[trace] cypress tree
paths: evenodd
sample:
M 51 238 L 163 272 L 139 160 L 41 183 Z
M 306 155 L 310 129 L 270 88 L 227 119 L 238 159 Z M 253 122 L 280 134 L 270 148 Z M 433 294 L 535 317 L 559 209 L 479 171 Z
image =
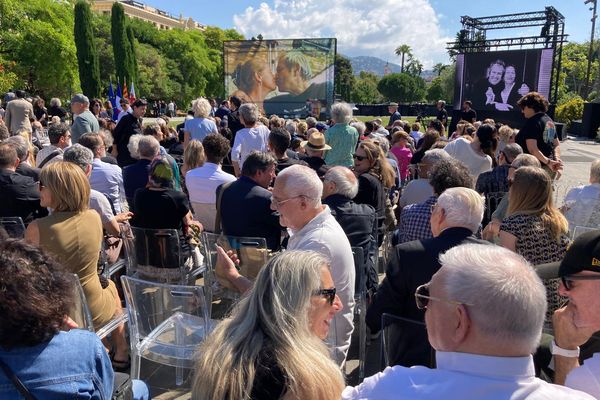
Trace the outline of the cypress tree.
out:
M 129 54 L 131 46 L 129 44 L 126 32 L 126 18 L 123 7 L 118 1 L 112 4 L 111 15 L 111 34 L 117 81 L 123 82 L 124 77 L 131 82 L 130 69 L 128 65 L 131 59 Z
M 96 47 L 92 30 L 92 15 L 90 7 L 87 1 L 80 0 L 75 4 L 74 13 L 74 37 L 76 48 L 80 81 L 83 94 L 91 98 L 99 97 L 101 92 L 101 85 L 98 53 Z
M 138 68 L 136 55 L 135 48 L 135 38 L 132 26 L 128 25 L 126 29 L 127 38 L 127 42 L 129 45 L 129 53 L 130 59 L 129 57 L 128 63 L 129 81 L 132 82 L 137 81 L 137 74 Z

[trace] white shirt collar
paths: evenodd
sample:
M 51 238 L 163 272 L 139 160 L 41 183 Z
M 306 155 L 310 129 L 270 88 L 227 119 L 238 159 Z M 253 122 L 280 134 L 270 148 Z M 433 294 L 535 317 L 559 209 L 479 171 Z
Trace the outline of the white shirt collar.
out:
M 535 377 L 535 371 L 532 356 L 514 357 L 506 357 L 488 356 L 466 353 L 436 351 L 436 355 L 437 369 L 452 371 L 481 376 L 507 377 Z

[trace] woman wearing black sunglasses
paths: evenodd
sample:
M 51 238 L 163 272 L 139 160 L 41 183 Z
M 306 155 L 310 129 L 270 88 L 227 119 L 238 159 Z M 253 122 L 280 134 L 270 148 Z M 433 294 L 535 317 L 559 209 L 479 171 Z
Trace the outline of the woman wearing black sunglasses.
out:
M 344 383 L 339 367 L 329 358 L 327 347 L 323 341 L 328 335 L 329 326 L 335 314 L 343 308 L 336 292 L 326 259 L 317 253 L 305 251 L 287 251 L 276 256 L 261 269 L 253 286 L 242 300 L 235 306 L 230 317 L 222 321 L 200 347 L 193 392 L 193 399 L 339 399 Z M 220 262 L 227 260 L 229 268 L 234 275 L 235 266 L 222 249 L 218 248 Z

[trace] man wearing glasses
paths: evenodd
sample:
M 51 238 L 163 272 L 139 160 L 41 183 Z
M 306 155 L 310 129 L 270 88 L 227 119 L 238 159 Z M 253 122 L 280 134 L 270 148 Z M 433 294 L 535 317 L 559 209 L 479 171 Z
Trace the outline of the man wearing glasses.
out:
M 366 321 L 372 333 L 377 332 L 381 329 L 381 318 L 384 312 L 410 320 L 404 323 L 391 327 L 390 335 L 393 349 L 390 359 L 392 365 L 401 365 L 409 367 L 415 365 L 431 366 L 431 347 L 427 340 L 427 335 L 422 325 L 424 318 L 424 311 L 416 307 L 413 296 L 415 289 L 430 280 L 433 274 L 440 268 L 439 255 L 449 249 L 464 243 L 487 243 L 476 239 L 473 235 L 478 229 L 484 214 L 484 202 L 482 197 L 472 189 L 459 187 L 446 189 L 437 199 L 430 217 L 431 230 L 434 237 L 429 239 L 417 240 L 401 244 L 394 248 L 392 257 L 386 269 L 386 277 L 375 294 L 367 312 Z
M 436 369 L 395 366 L 366 379 L 358 388 L 346 387 L 341 399 L 533 399 L 593 399 L 591 395 L 568 388 L 548 383 L 536 377 L 532 354 L 538 346 L 544 321 L 547 304 L 545 287 L 533 269 L 522 257 L 511 251 L 494 245 L 466 244 L 453 248 L 439 257 L 442 266 L 429 283 L 418 288 L 415 294 L 416 305 L 424 309 L 429 342 L 436 351 Z
M 554 357 L 555 374 L 553 382 L 592 394 L 595 398 L 600 398 L 600 354 L 596 353 L 590 358 L 586 359 L 584 365 L 580 365 L 580 345 L 583 352 L 588 353 L 591 346 L 597 345 L 598 338 L 591 338 L 594 333 L 600 331 L 600 230 L 583 234 L 574 241 L 561 262 L 541 265 L 537 267 L 539 276 L 553 278 L 560 277 L 562 281 L 558 292 L 563 296 L 568 297 L 567 306 L 555 311 L 553 319 L 554 335 L 554 340 L 551 346 L 551 351 Z

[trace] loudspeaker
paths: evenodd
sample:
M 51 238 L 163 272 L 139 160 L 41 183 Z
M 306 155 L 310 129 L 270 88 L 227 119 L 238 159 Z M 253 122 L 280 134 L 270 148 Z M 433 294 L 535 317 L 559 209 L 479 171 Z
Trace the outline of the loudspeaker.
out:
M 595 138 L 597 130 L 600 126 L 600 103 L 588 103 L 590 102 L 584 104 L 584 109 L 582 121 L 583 127 L 582 131 L 582 135 L 591 138 Z

